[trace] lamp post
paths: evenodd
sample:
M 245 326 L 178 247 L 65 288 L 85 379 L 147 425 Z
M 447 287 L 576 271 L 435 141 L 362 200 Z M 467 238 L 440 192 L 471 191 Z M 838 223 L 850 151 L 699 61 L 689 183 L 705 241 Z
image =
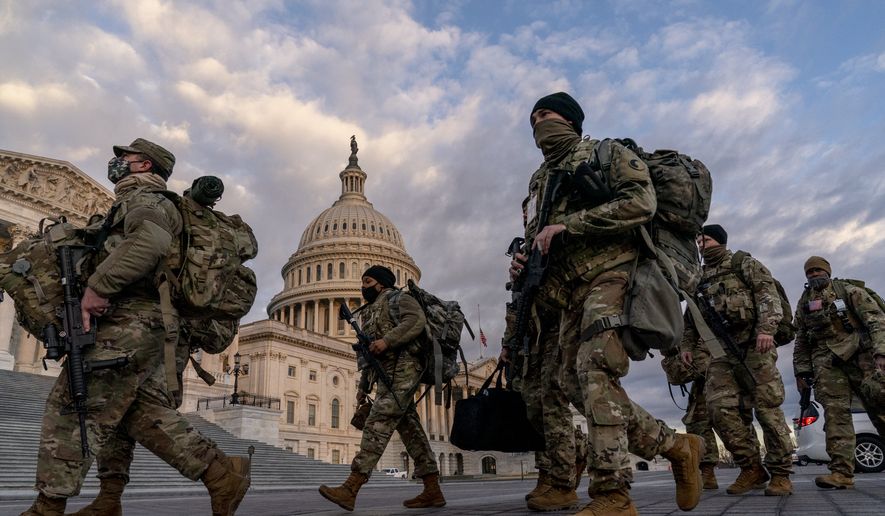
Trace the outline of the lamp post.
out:
M 240 362 L 241 356 L 237 351 L 234 356 L 234 365 L 233 372 L 235 380 L 234 385 L 234 390 L 231 396 L 231 405 L 239 404 L 238 385 L 238 377 L 240 373 Z

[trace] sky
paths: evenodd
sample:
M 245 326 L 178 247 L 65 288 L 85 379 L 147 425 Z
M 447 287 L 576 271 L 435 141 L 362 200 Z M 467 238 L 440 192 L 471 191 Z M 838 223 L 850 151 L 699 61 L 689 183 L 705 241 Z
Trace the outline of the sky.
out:
M 490 345 L 485 356 L 498 354 L 502 332 L 508 260 L 503 253 L 512 237 L 521 233 L 520 207 L 530 176 L 542 160 L 532 138 L 528 112 L 539 97 L 559 90 L 573 94 L 587 114 L 583 129 L 594 138 L 631 137 L 646 149 L 674 148 L 703 161 L 713 173 L 714 191 L 710 221 L 727 227 L 730 248 L 749 251 L 773 271 L 795 304 L 804 286 L 803 263 L 813 253 L 829 258 L 836 276 L 858 278 L 885 293 L 885 203 L 885 150 L 880 139 L 885 132 L 885 3 L 874 1 L 573 1 L 236 1 L 0 1 L 0 148 L 69 161 L 105 185 L 111 147 L 143 136 L 170 148 L 178 158 L 169 188 L 180 191 L 201 174 L 219 175 L 228 187 L 219 209 L 240 215 L 255 228 L 261 251 L 253 265 L 259 277 L 260 295 L 246 321 L 264 319 L 266 303 L 284 287 L 279 270 L 296 248 L 305 225 L 338 198 L 340 171 L 346 166 L 351 134 L 357 136 L 368 199 L 400 228 L 407 249 L 422 270 L 422 286 L 447 299 L 458 299 L 473 322 L 478 304 Z M 632 399 L 675 426 L 682 414 L 671 402 L 657 358 L 634 364 L 624 383 Z M 786 417 L 798 412 L 789 345 L 779 349 L 779 365 L 787 386 Z M 479 357 L 478 344 L 466 343 L 469 357 Z

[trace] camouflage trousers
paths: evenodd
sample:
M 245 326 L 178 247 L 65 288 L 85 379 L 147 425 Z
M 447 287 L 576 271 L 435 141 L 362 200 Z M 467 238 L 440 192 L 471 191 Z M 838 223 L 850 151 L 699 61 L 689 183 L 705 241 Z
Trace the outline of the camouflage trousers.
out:
M 422 361 L 407 351 L 401 351 L 397 359 L 393 352 L 388 352 L 391 357 L 384 357 L 382 363 L 394 387 L 392 391 L 380 381 L 376 384 L 377 391 L 375 401 L 365 422 L 359 451 L 351 463 L 351 471 L 370 476 L 385 450 L 394 431 L 399 433 L 408 454 L 414 462 L 415 468 L 414 474 L 419 477 L 439 472 L 436 460 L 419 418 L 414 401 L 414 395 L 419 386 L 420 379 L 424 368 Z M 396 403 L 397 398 L 402 407 Z
M 536 341 L 528 356 L 522 356 L 513 362 L 519 370 L 515 376 L 514 381 L 516 388 L 521 394 L 525 402 L 528 419 L 537 432 L 544 435 L 546 446 L 545 451 L 537 451 L 535 455 L 536 467 L 548 473 L 551 485 L 562 487 L 571 487 L 575 478 L 576 446 L 569 402 L 560 386 L 558 373 L 561 361 L 558 344 L 558 321 L 546 325 L 542 320 L 541 325 L 546 326 Z
M 159 309 L 151 305 L 137 306 L 130 305 L 116 307 L 99 321 L 96 346 L 85 354 L 88 360 L 129 357 L 129 364 L 121 368 L 98 370 L 88 375 L 87 386 L 88 394 L 87 439 L 93 454 L 103 457 L 109 454 L 131 462 L 132 441 L 137 441 L 192 480 L 198 479 L 214 458 L 221 453 L 213 442 L 196 432 L 174 408 L 174 401 L 167 389 L 162 357 L 164 332 Z M 71 401 L 68 385 L 68 371 L 65 365 L 46 402 L 41 431 L 41 442 L 38 454 L 36 488 L 49 497 L 69 497 L 78 494 L 93 458 L 82 457 L 77 413 L 66 413 Z M 123 469 L 122 465 L 110 465 L 116 469 Z M 114 452 L 108 451 L 115 447 L 120 448 Z
M 581 333 L 602 317 L 622 314 L 631 263 L 604 272 L 591 279 L 578 283 L 569 292 L 569 307 L 561 312 L 559 341 L 562 355 L 560 382 L 568 398 L 588 420 L 588 470 L 590 481 L 588 492 L 592 495 L 621 488 L 629 488 L 632 478 L 628 451 L 649 460 L 672 447 L 675 441 L 675 431 L 630 400 L 619 380 L 628 373 L 630 360 L 623 347 L 620 329 L 612 329 L 595 334 L 587 340 L 582 340 Z
M 705 390 L 705 378 L 700 378 L 692 382 L 685 414 L 682 419 L 684 425 L 687 433 L 695 434 L 704 438 L 706 445 L 705 455 L 700 459 L 702 464 L 718 464 L 719 458 L 717 443 L 712 424 L 707 412 Z
M 828 466 L 831 471 L 853 476 L 855 465 L 854 454 L 856 443 L 856 435 L 852 420 L 851 409 L 852 395 L 857 396 L 868 413 L 870 419 L 881 436 L 885 436 L 885 405 L 878 399 L 874 399 L 868 386 L 872 383 L 878 383 L 880 389 L 884 389 L 882 372 L 877 372 L 872 354 L 867 351 L 858 353 L 848 361 L 841 360 L 828 350 L 813 356 L 815 398 L 823 406 L 825 418 L 826 450 L 831 459 Z
M 108 441 L 95 458 L 97 473 L 96 477 L 100 479 L 105 478 L 120 478 L 127 484 L 130 479 L 130 469 L 134 456 L 135 440 L 118 428 L 116 435 Z M 179 392 L 174 397 L 176 409 L 181 406 L 183 386 L 183 372 L 187 365 L 190 354 L 189 346 L 181 345 L 177 348 L 176 359 Z
M 766 451 L 764 459 L 765 466 L 772 475 L 787 476 L 792 473 L 792 453 L 794 448 L 790 438 L 790 431 L 781 408 L 785 395 L 783 382 L 776 365 L 777 353 L 774 349 L 764 353 L 755 352 L 755 344 L 751 344 L 744 362 L 755 379 L 756 385 L 752 392 L 745 392 L 734 376 L 746 372 L 739 359 L 729 355 L 712 361 L 706 373 L 707 409 L 714 427 L 722 439 L 725 446 L 732 454 L 737 465 L 745 467 L 759 461 L 760 451 L 753 422 L 754 415 L 762 430 Z

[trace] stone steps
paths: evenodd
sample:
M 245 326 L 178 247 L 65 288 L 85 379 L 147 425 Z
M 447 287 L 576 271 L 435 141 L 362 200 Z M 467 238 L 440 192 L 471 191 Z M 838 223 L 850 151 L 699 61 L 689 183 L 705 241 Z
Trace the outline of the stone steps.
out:
M 0 408 L 0 464 L 0 490 L 29 490 L 34 486 L 41 421 L 46 398 L 55 380 L 51 377 L 0 370 L 0 390 L 4 395 Z M 212 439 L 229 455 L 246 455 L 248 447 L 253 446 L 252 487 L 259 489 L 313 487 L 323 483 L 339 484 L 349 473 L 349 466 L 323 463 L 261 442 L 239 438 L 195 414 L 184 414 L 189 422 L 202 434 Z M 126 492 L 155 492 L 160 491 L 202 489 L 202 484 L 185 478 L 170 466 L 138 444 L 130 473 L 131 479 Z M 94 464 L 85 481 L 84 490 L 97 489 L 96 469 Z M 371 484 L 391 484 L 402 481 L 383 475 L 373 475 Z

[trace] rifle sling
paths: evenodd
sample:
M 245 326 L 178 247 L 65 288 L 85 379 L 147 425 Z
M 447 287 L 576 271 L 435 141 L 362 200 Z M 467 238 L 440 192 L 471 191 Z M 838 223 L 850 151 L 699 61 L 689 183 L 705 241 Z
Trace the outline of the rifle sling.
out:
M 718 339 L 708 325 L 702 315 L 700 310 L 695 302 L 688 295 L 682 294 L 685 301 L 693 323 L 703 344 L 714 359 L 725 357 L 725 352 Z

